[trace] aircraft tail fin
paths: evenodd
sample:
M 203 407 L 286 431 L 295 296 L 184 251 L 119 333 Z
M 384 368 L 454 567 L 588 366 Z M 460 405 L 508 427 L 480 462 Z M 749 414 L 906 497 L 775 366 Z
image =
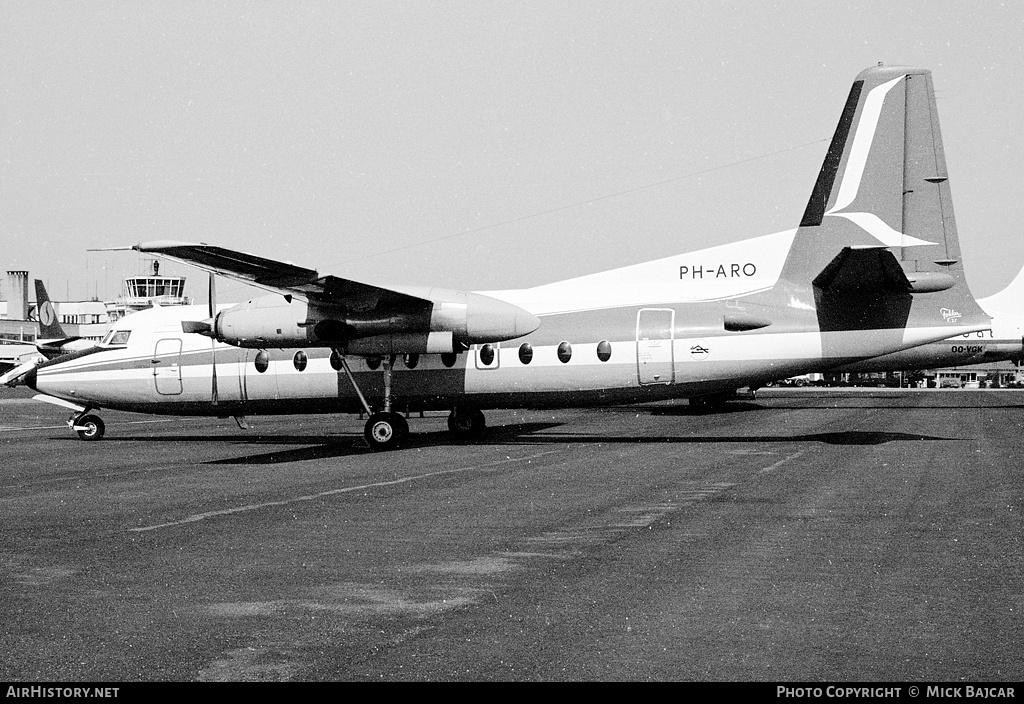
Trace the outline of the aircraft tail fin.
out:
M 59 320 L 55 309 L 49 298 L 42 280 L 35 279 L 35 283 L 37 302 L 37 316 L 39 328 L 36 345 L 39 352 L 49 359 L 65 354 L 64 345 L 82 339 L 78 336 L 67 336 Z
M 951 321 L 963 326 L 988 325 L 988 319 L 969 292 L 964 274 L 930 70 L 916 68 L 879 66 L 863 70 L 855 79 L 773 295 L 776 306 L 797 304 L 816 309 L 823 330 L 841 322 L 833 319 L 840 311 L 843 327 L 859 319 L 865 327 L 878 323 L 877 314 L 889 319 L 892 325 L 903 319 L 903 327 L 948 326 Z M 878 250 L 871 255 L 857 250 Z M 876 301 L 873 307 L 864 300 Z
M 1024 268 L 1022 268 L 1008 286 L 1000 291 L 978 301 L 986 311 L 994 311 L 1017 312 L 1024 304 Z
M 34 281 L 36 294 L 37 308 L 37 317 L 39 324 L 39 338 L 46 339 L 61 339 L 67 337 L 60 323 L 54 307 L 47 293 L 43 281 L 36 279 Z

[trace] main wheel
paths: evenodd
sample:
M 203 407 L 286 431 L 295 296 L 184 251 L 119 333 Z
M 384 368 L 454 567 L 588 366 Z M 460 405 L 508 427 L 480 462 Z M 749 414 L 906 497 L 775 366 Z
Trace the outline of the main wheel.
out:
M 83 427 L 76 432 L 82 440 L 89 441 L 98 441 L 104 436 L 105 428 L 103 421 L 97 416 L 91 414 L 80 417 L 75 421 L 75 425 Z
M 448 427 L 450 432 L 454 435 L 461 438 L 478 436 L 482 434 L 486 427 L 486 418 L 481 410 L 457 409 L 452 410 L 448 418 Z
M 364 437 L 372 450 L 386 450 L 396 448 L 408 434 L 409 430 L 408 422 L 399 413 L 373 413 L 367 421 L 364 430 Z

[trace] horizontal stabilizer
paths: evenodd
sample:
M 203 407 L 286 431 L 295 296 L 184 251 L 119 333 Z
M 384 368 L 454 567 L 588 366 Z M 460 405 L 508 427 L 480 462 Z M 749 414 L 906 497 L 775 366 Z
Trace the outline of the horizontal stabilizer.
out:
M 912 285 L 896 258 L 888 249 L 880 247 L 846 247 L 837 255 L 813 281 L 814 287 L 830 293 L 843 293 L 866 290 L 912 292 Z
M 36 346 L 39 352 L 49 359 L 66 354 L 68 352 L 64 348 L 65 345 L 83 339 L 79 336 L 68 336 L 60 339 L 48 340 L 41 340 L 37 339 Z

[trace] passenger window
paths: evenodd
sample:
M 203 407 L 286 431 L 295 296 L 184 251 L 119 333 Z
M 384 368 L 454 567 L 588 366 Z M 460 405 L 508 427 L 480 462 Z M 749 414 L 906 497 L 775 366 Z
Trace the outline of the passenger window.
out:
M 559 344 L 557 351 L 558 359 L 563 363 L 567 363 L 570 361 L 572 354 L 572 349 L 570 343 L 566 341 L 564 341 Z
M 408 369 L 414 369 L 418 364 L 419 359 L 419 355 L 415 353 L 409 353 L 411 354 L 406 354 L 404 358 L 405 364 Z
M 254 359 L 254 366 L 259 373 L 265 373 L 269 367 L 269 354 L 264 350 L 260 350 L 256 355 Z
M 382 359 L 376 356 L 366 357 L 366 364 L 369 369 L 374 370 L 378 369 L 382 363 Z
M 597 346 L 597 356 L 601 362 L 606 362 L 610 359 L 612 350 L 610 342 L 606 340 L 601 340 Z
M 489 343 L 482 346 L 479 351 L 479 358 L 481 363 L 485 366 L 489 366 L 494 362 L 495 354 L 495 348 Z
M 532 346 L 528 343 L 523 343 L 519 348 L 518 355 L 522 364 L 527 365 L 532 361 L 533 355 L 533 351 Z
M 304 370 L 307 366 L 308 360 L 306 353 L 302 351 L 295 352 L 293 359 L 293 364 L 296 370 L 300 372 Z
M 442 362 L 445 367 L 453 367 L 455 364 L 458 356 L 454 353 L 442 353 L 441 358 Z

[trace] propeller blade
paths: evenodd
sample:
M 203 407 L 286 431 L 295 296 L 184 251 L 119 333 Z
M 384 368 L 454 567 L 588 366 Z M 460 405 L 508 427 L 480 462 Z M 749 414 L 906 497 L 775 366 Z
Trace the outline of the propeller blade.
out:
M 206 320 L 202 321 L 182 321 L 181 323 L 182 331 L 186 333 L 193 333 L 213 337 L 213 320 Z
M 217 312 L 216 307 L 216 281 L 215 274 L 211 271 L 209 278 L 209 293 L 208 297 L 209 303 L 208 302 L 209 318 L 215 318 Z
M 211 321 L 209 335 L 211 338 L 211 367 L 212 371 L 211 380 L 211 399 L 212 405 L 218 405 L 218 387 L 216 357 L 216 334 L 214 330 L 216 321 L 217 310 L 216 301 L 216 275 L 211 270 L 209 278 L 209 293 L 208 297 L 209 303 L 209 316 Z
M 218 405 L 218 388 L 217 377 L 216 354 L 216 340 L 212 338 L 211 357 L 212 368 L 211 387 L 211 400 L 213 405 Z

